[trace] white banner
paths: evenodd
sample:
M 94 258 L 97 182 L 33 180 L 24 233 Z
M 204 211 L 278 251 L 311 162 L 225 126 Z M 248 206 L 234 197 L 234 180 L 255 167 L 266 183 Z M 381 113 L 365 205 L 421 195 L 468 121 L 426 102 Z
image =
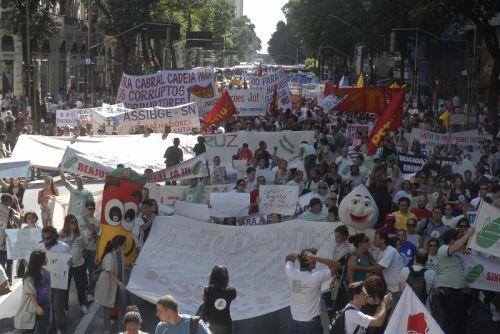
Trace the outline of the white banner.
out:
M 50 252 L 46 252 L 47 262 L 46 268 L 50 273 L 51 288 L 54 288 L 66 290 L 68 289 L 68 285 L 69 267 L 68 262 L 71 257 L 71 254 L 54 253 L 49 251 Z
M 190 97 L 195 96 L 208 98 L 214 96 L 214 68 L 204 67 L 187 70 L 165 70 L 152 74 L 138 76 L 123 74 L 117 96 L 116 101 L 124 103 L 126 107 L 131 109 L 155 107 L 155 106 L 170 107 L 176 106 L 188 103 Z
M 248 143 L 248 147 L 253 153 L 259 146 L 259 141 L 266 141 L 268 153 L 273 154 L 276 149 L 276 155 L 289 161 L 300 155 L 300 145 L 302 141 L 306 141 L 312 144 L 315 140 L 314 131 L 298 131 L 268 132 L 250 132 L 242 131 L 230 133 L 222 134 L 205 135 L 205 144 L 207 148 L 207 159 L 212 162 L 214 156 L 220 156 L 222 164 L 231 164 L 233 155 L 235 156 L 244 143 Z
M 181 216 L 200 221 L 208 222 L 210 218 L 210 212 L 207 204 L 203 204 L 191 203 L 177 200 L 174 205 L 175 210 L 175 214 Z
M 475 220 L 474 226 L 475 232 L 473 236 L 469 240 L 468 247 L 475 250 L 495 256 L 500 257 L 500 234 L 500 209 L 482 200 L 479 207 Z
M 285 215 L 291 215 L 295 214 L 296 204 L 298 201 L 298 192 L 299 188 L 298 186 L 276 185 L 259 185 L 259 212 L 263 214 L 268 214 L 275 213 Z
M 166 125 L 170 126 L 172 133 L 177 133 L 190 134 L 195 130 L 199 130 L 200 126 L 198 109 L 196 103 L 190 103 L 168 108 L 159 107 L 139 109 L 128 109 L 120 113 L 107 113 L 103 111 L 94 110 L 92 118 L 94 136 L 101 132 L 110 135 L 114 132 L 122 135 L 133 134 L 142 127 L 152 129 L 156 133 L 162 133 Z
M 239 113 L 238 115 L 233 115 L 237 117 L 254 116 L 265 115 L 267 106 L 265 100 L 264 92 L 258 89 L 240 89 L 238 90 L 229 90 L 228 92 L 232 99 L 235 106 Z M 220 96 L 210 98 L 201 98 L 195 97 L 190 100 L 198 104 L 200 116 L 204 116 L 210 112 L 220 98 Z
M 427 333 L 431 334 L 445 334 L 431 314 L 409 286 L 406 286 L 391 316 L 384 333 L 389 334 L 401 333 L 414 334 L 423 334 Z
M 154 183 L 149 183 L 145 186 L 149 189 L 150 194 L 150 198 L 154 199 L 159 203 L 169 205 L 173 205 L 180 198 L 181 192 L 188 186 L 181 186 L 161 185 Z M 222 185 L 209 185 L 204 187 L 203 199 L 203 203 L 206 204 L 208 203 L 211 193 L 216 192 L 228 192 L 234 189 L 235 185 L 233 184 L 224 184 Z
M 105 165 L 93 160 L 89 157 L 77 151 L 70 147 L 67 147 L 63 157 L 61 161 L 61 169 L 64 171 L 73 173 L 92 178 L 104 179 L 109 172 L 115 168 Z
M 200 178 L 208 176 L 207 162 L 205 154 L 202 154 L 190 159 L 182 162 L 174 166 L 169 167 L 161 171 L 156 172 L 148 178 L 148 182 L 174 181 L 179 180 L 194 178 Z
M 285 256 L 293 252 L 295 253 L 305 248 L 314 247 L 319 249 L 318 256 L 331 257 L 334 243 L 334 229 L 341 224 L 323 223 L 314 223 L 298 220 L 276 224 L 257 226 L 226 226 L 201 222 L 178 216 L 171 217 L 158 217 L 158 221 L 153 226 L 149 237 L 140 254 L 132 271 L 127 289 L 138 296 L 154 303 L 167 292 L 175 296 L 183 312 L 189 314 L 194 314 L 202 301 L 202 292 L 214 265 L 225 265 L 228 269 L 232 286 L 238 291 L 238 297 L 231 303 L 231 315 L 234 320 L 251 318 L 276 311 L 288 306 L 290 302 L 290 291 L 285 274 Z M 318 269 L 322 269 L 324 265 L 318 264 Z
M 219 218 L 234 217 L 243 217 L 248 215 L 248 211 L 250 203 L 250 193 L 226 192 L 228 193 L 210 193 L 210 216 Z
M 17 177 L 15 178 L 26 177 L 30 176 L 30 160 L 20 160 L 13 158 L 2 158 L 0 161 L 0 178 L 10 178 Z
M 64 126 L 74 127 L 78 125 L 77 119 L 78 119 L 77 115 L 78 111 L 77 109 L 70 109 L 68 110 L 56 110 L 56 126 L 59 127 L 66 127 Z
M 462 149 L 467 148 L 471 146 L 473 151 L 482 149 L 481 142 L 485 140 L 492 140 L 492 135 L 479 135 L 478 131 L 474 130 L 462 132 L 450 133 L 438 133 L 422 130 L 417 128 L 413 128 L 411 133 L 406 135 L 410 137 L 408 142 L 411 143 L 414 139 L 427 146 L 425 148 L 432 148 L 437 145 L 450 145 L 455 144 Z M 465 154 L 469 152 L 464 152 Z
M 90 124 L 91 125 L 92 124 L 93 114 L 94 111 L 99 109 L 101 108 L 85 108 L 83 109 L 78 109 L 77 116 L 77 121 L 78 125 L 83 126 Z
M 464 267 L 466 284 L 471 288 L 500 292 L 500 258 L 496 257 L 490 258 L 468 254 L 470 255 L 465 256 Z
M 257 75 L 249 75 L 248 81 L 249 83 L 249 88 L 254 89 L 262 89 L 265 93 L 265 98 L 266 108 L 271 103 L 276 86 L 277 88 L 278 102 L 278 106 L 284 111 L 288 108 L 292 108 L 292 103 L 290 91 L 288 84 L 288 78 L 286 74 L 279 68 L 277 71 L 264 73 L 261 77 Z
M 41 234 L 42 228 L 37 228 L 31 229 L 25 228 L 27 229 L 5 229 L 6 235 L 7 259 L 25 259 L 29 260 L 31 254 L 34 250 L 38 250 L 38 246 L 42 240 Z

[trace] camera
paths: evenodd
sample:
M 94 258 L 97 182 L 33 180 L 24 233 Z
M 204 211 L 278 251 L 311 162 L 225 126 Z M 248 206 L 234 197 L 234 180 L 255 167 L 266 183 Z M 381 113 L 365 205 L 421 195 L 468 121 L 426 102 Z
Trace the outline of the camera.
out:
M 298 255 L 298 257 L 300 265 L 300 269 L 302 270 L 306 269 L 305 270 L 311 269 L 311 266 L 315 267 L 314 266 L 314 264 L 307 261 L 304 255 L 305 255 L 306 252 L 309 252 L 315 255 L 317 254 L 317 249 L 315 248 L 309 248 L 307 249 L 303 249 Z

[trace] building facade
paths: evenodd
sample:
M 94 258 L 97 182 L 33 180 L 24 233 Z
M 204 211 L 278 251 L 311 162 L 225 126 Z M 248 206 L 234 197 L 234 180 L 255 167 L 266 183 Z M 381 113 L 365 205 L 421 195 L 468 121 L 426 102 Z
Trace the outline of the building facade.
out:
M 235 0 L 235 15 L 236 17 L 240 17 L 243 16 L 243 0 Z

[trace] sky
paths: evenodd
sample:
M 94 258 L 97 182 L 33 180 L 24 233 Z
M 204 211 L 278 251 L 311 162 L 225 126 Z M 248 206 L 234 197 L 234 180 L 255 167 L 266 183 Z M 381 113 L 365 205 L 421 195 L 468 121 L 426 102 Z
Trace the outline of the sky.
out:
M 255 30 L 257 35 L 260 39 L 262 48 L 259 52 L 263 53 L 267 53 L 268 42 L 276 28 L 276 24 L 281 20 L 286 22 L 284 15 L 281 9 L 287 2 L 287 0 L 244 0 L 243 11 L 246 16 L 250 18 L 251 22 L 256 26 Z

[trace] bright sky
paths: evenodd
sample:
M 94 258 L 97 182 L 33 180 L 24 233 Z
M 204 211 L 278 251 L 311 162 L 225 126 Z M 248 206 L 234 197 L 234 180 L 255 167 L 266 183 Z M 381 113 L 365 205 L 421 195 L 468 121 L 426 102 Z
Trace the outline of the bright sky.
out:
M 243 11 L 246 16 L 250 18 L 251 22 L 256 26 L 255 30 L 261 41 L 262 50 L 259 52 L 267 53 L 268 42 L 276 28 L 276 24 L 281 20 L 286 22 L 284 15 L 281 9 L 288 1 L 286 0 L 244 0 Z

